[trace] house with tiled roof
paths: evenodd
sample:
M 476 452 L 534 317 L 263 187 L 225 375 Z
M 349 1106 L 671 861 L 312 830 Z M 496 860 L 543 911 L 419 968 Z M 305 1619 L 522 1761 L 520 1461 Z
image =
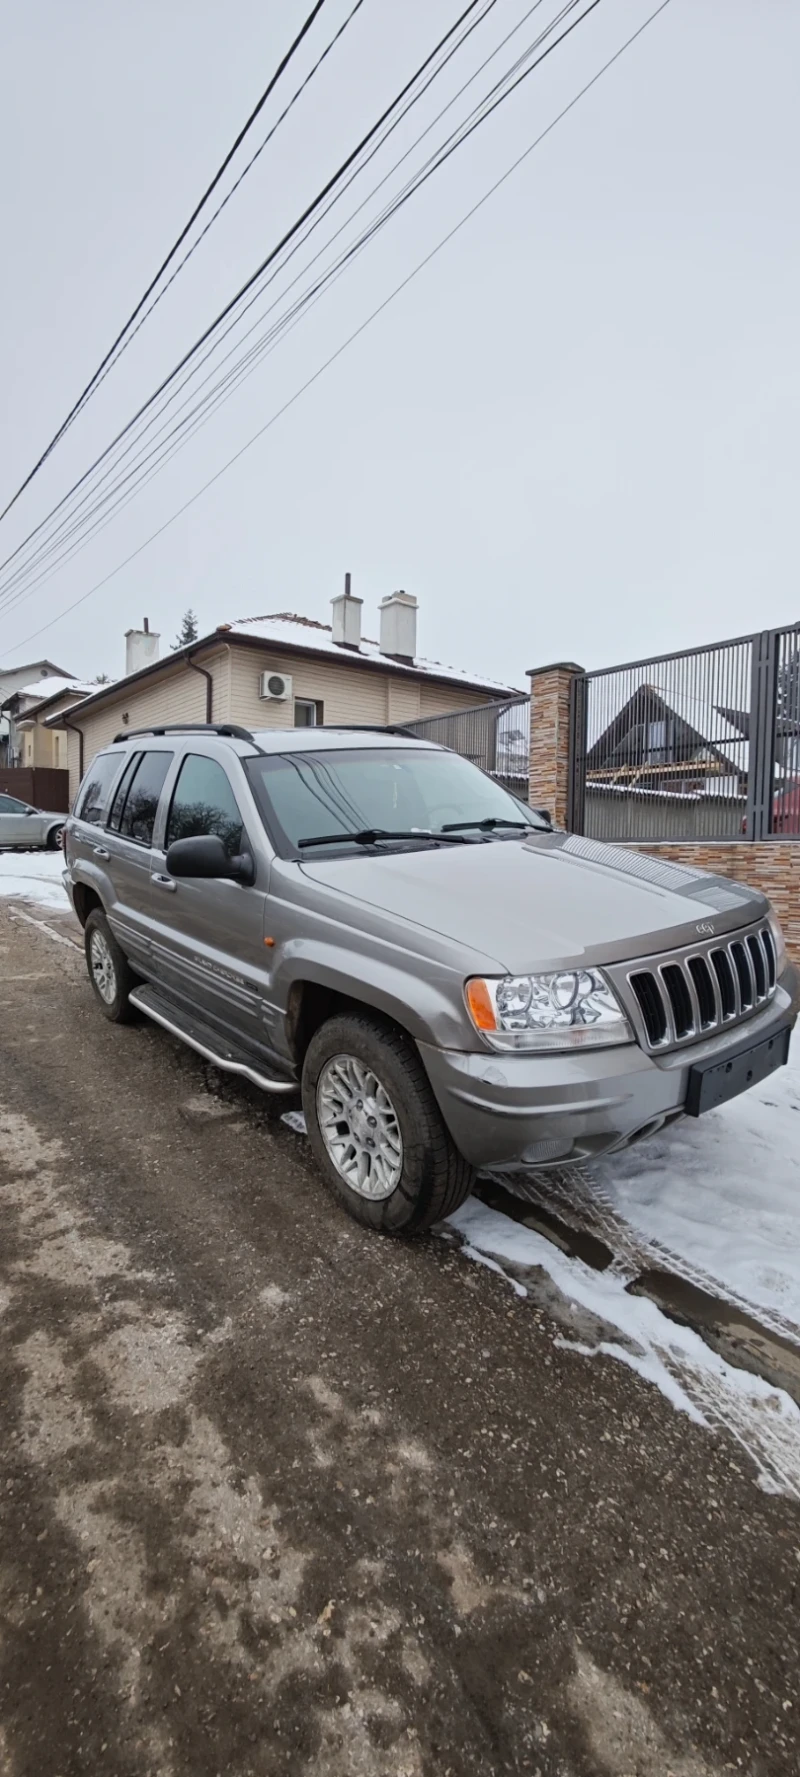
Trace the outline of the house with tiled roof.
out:
M 126 634 L 126 675 L 117 682 L 96 689 L 67 713 L 71 797 L 90 758 L 120 732 L 160 724 L 231 721 L 252 730 L 326 724 L 382 727 L 472 708 L 514 695 L 514 688 L 484 675 L 420 656 L 417 646 L 417 599 L 403 591 L 392 593 L 379 604 L 377 640 L 362 634 L 362 601 L 351 593 L 348 575 L 343 593 L 333 600 L 330 624 L 286 610 L 228 622 L 162 658 L 150 626 Z

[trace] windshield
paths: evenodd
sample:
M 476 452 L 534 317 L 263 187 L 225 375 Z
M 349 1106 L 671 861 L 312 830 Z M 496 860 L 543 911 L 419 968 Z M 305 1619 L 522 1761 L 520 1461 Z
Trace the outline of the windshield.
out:
M 468 761 L 453 752 L 423 749 L 349 748 L 248 758 L 247 769 L 262 813 L 280 849 L 305 855 L 309 842 L 318 842 L 309 857 L 338 846 L 369 842 L 385 848 L 394 834 L 403 844 L 426 844 L 430 835 L 450 836 L 463 828 L 465 839 L 512 836 L 517 829 L 547 830 L 545 821 Z

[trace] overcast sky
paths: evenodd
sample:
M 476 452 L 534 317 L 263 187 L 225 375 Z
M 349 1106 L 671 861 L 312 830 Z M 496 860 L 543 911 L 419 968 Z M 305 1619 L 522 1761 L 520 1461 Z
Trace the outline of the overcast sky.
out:
M 182 452 L 74 560 L 0 616 L 0 665 L 48 656 L 80 677 L 123 671 L 123 632 L 147 615 L 169 645 L 189 604 L 204 631 L 229 620 L 286 609 L 325 619 L 347 568 L 364 602 L 364 631 L 376 634 L 379 598 L 399 586 L 418 595 L 420 653 L 522 685 L 527 667 L 563 657 L 594 667 L 798 619 L 796 540 L 799 474 L 798 227 L 800 8 L 793 0 L 675 0 L 446 248 L 214 487 L 145 551 L 69 615 L 61 614 L 156 529 L 287 400 L 509 165 L 652 9 L 657 0 L 605 0 L 405 209 Z M 0 115 L 2 232 L 0 506 L 13 492 L 77 396 L 175 238 L 303 18 L 311 0 L 8 0 L 0 22 Z M 0 530 L 4 558 L 67 490 L 276 241 L 463 8 L 465 0 L 368 0 L 178 281 Z M 500 0 L 348 202 L 348 210 L 524 13 L 531 0 Z M 254 147 L 353 1 L 327 0 L 312 35 L 251 135 Z M 546 0 L 471 91 L 481 92 L 559 9 Z

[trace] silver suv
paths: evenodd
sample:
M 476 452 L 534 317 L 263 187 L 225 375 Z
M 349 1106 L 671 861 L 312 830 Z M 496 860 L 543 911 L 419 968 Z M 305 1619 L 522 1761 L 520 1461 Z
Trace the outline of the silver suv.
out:
M 66 885 L 83 928 L 90 979 L 104 1014 L 116 1022 L 141 1011 L 217 1065 L 276 1095 L 300 1091 L 311 1144 L 324 1177 L 350 1213 L 373 1228 L 409 1234 L 451 1212 L 467 1195 L 476 1169 L 506 1173 L 592 1157 L 725 1102 L 785 1063 L 800 996 L 776 918 L 763 895 L 726 880 L 559 832 L 462 757 L 395 732 L 313 728 L 255 733 L 228 725 L 125 733 L 94 759 L 65 831 Z

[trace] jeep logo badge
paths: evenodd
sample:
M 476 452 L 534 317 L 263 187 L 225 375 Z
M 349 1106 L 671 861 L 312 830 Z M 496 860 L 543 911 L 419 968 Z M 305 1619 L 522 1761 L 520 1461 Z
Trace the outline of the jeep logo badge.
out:
M 714 936 L 714 928 L 712 924 L 708 922 L 704 922 L 697 924 L 696 929 L 699 935 L 706 936 Z

